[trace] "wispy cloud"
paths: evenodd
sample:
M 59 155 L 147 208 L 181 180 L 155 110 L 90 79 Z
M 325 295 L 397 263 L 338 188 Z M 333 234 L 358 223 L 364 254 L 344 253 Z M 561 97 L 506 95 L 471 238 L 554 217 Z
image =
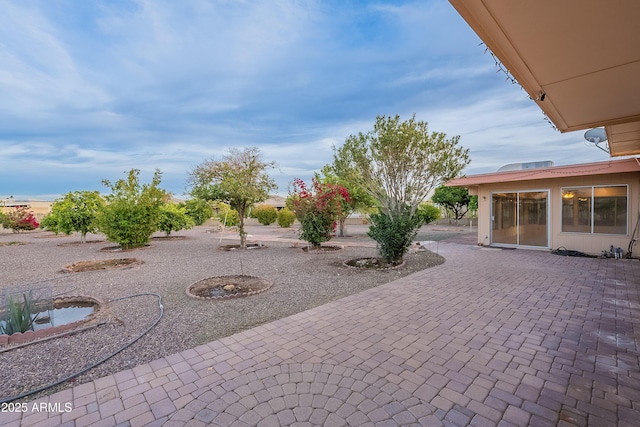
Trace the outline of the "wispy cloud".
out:
M 348 135 L 370 130 L 377 115 L 399 115 L 428 121 L 432 129 L 461 136 L 461 143 L 472 150 L 472 163 L 468 172 L 493 170 L 505 163 L 551 158 L 560 161 L 598 160 L 601 154 L 581 145 L 581 135 L 561 135 L 548 128 L 536 106 L 494 72 L 493 60 L 483 53 L 479 40 L 446 1 L 390 1 L 200 0 L 165 2 L 142 0 L 79 2 L 62 0 L 54 2 L 2 2 L 0 8 L 0 194 L 58 194 L 82 188 L 101 189 L 101 179 L 118 179 L 127 169 L 138 168 L 150 176 L 156 167 L 163 171 L 163 186 L 176 194 L 182 194 L 188 170 L 208 158 L 226 155 L 228 148 L 258 146 L 267 160 L 276 160 L 280 168 L 273 173 L 283 193 L 294 176 L 306 179 L 332 159 L 332 146 L 340 145 Z M 28 169 L 29 179 L 14 178 Z

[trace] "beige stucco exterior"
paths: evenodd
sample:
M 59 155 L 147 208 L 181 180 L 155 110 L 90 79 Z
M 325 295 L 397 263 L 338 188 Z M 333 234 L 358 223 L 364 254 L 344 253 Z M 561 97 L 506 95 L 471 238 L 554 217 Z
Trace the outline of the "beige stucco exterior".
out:
M 526 191 L 548 191 L 548 245 L 545 249 L 555 249 L 562 247 L 572 250 L 577 250 L 590 254 L 598 255 L 603 250 L 611 246 L 620 247 L 626 252 L 634 228 L 638 219 L 640 199 L 640 173 L 626 173 L 613 175 L 603 175 L 588 177 L 575 177 L 479 185 L 470 191 L 478 194 L 478 243 L 482 245 L 494 244 L 492 237 L 492 194 L 499 193 Z M 562 187 L 599 186 L 602 185 L 628 185 L 627 226 L 627 234 L 600 234 L 572 233 L 562 232 L 561 212 L 562 206 Z
M 548 250 L 562 247 L 595 255 L 612 246 L 621 248 L 626 252 L 640 217 L 640 158 L 630 158 L 622 160 L 483 174 L 457 178 L 448 182 L 448 186 L 466 187 L 472 195 L 478 195 L 478 244 L 498 246 L 525 246 Z M 621 196 L 610 192 L 626 193 L 626 216 L 617 211 L 611 222 L 601 223 L 593 222 L 594 229 L 581 224 L 577 218 L 579 199 L 569 202 L 583 191 L 591 192 L 592 187 L 607 198 Z M 562 213 L 563 205 L 563 188 L 567 189 L 564 208 L 574 209 L 574 215 L 563 225 Z M 530 204 L 517 215 L 514 201 L 518 199 Z M 634 257 L 640 254 L 640 245 L 633 245 Z M 546 196 L 546 209 L 536 200 Z M 639 229 L 634 238 L 640 238 Z M 516 225 L 515 217 L 521 215 Z M 589 199 L 589 207 L 594 200 Z M 513 193 L 519 193 L 514 199 Z

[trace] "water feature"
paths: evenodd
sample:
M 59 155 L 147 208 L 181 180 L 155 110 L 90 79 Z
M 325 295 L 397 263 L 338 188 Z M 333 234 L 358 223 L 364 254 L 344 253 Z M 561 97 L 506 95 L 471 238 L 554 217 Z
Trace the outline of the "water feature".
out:
M 12 332 L 5 332 L 10 335 L 8 341 L 0 340 L 0 346 L 13 342 L 23 342 L 56 334 L 74 329 L 95 319 L 103 303 L 99 300 L 91 297 L 79 296 L 56 298 L 50 303 L 43 301 L 31 301 L 27 298 L 23 299 L 24 303 L 20 305 L 24 311 L 25 303 L 30 313 L 31 325 L 24 325 L 29 321 L 24 318 L 28 315 L 24 312 L 18 318 L 16 313 L 11 314 L 8 307 L 0 311 L 0 330 L 4 329 L 10 316 L 12 316 L 12 330 L 15 330 L 16 325 L 22 325 L 18 330 L 27 330 L 23 337 Z M 15 320 L 20 318 L 25 320 Z
M 75 302 L 71 303 L 56 304 L 52 310 L 49 310 L 32 315 L 32 318 L 36 318 L 33 324 L 33 330 L 36 331 L 56 326 L 60 326 L 78 321 L 84 320 L 93 313 L 96 307 L 96 303 L 88 303 Z

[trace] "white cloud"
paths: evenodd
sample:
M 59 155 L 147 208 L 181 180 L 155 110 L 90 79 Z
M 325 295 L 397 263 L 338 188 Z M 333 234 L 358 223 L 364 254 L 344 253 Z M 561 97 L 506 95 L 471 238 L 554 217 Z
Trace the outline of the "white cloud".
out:
M 600 159 L 600 151 L 583 147 L 581 138 L 554 132 L 541 120 L 542 115 L 524 93 L 512 88 L 492 69 L 493 60 L 484 54 L 475 35 L 447 2 L 366 2 L 270 0 L 187 0 L 179 2 L 135 1 L 113 2 L 0 3 L 0 147 L 0 193 L 53 194 L 89 187 L 100 189 L 102 178 L 117 179 L 127 170 L 137 167 L 150 176 L 156 167 L 164 172 L 163 186 L 181 195 L 188 170 L 208 158 L 224 156 L 230 147 L 259 147 L 266 160 L 276 160 L 280 168 L 273 173 L 282 194 L 293 177 L 308 179 L 333 157 L 332 147 L 341 145 L 348 135 L 371 130 L 377 115 L 399 115 L 429 121 L 431 129 L 461 136 L 461 145 L 470 148 L 473 161 L 468 171 L 493 170 L 507 162 L 549 159 L 559 161 Z M 28 181 L 13 178 L 23 170 L 31 170 Z

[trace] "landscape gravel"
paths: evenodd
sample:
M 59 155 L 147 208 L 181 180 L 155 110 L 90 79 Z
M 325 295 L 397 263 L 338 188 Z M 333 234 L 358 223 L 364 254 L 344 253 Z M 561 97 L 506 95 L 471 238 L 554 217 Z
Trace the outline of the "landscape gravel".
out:
M 132 345 L 95 367 L 55 387 L 21 398 L 28 400 L 129 368 L 277 319 L 389 282 L 412 273 L 445 262 L 436 252 L 438 243 L 428 244 L 432 251 L 414 251 L 405 256 L 406 263 L 402 268 L 383 271 L 362 271 L 342 266 L 344 260 L 376 256 L 375 243 L 366 236 L 366 227 L 354 227 L 351 237 L 331 240 L 331 245 L 345 245 L 342 250 L 308 254 L 301 249 L 304 243 L 296 240 L 295 230 L 282 230 L 275 226 L 249 226 L 250 239 L 264 239 L 262 248 L 243 251 L 222 251 L 217 246 L 233 243 L 236 236 L 230 233 L 223 235 L 210 227 L 201 226 L 178 233 L 181 238 L 168 239 L 154 238 L 149 247 L 128 251 L 100 251 L 114 245 L 99 235 L 91 235 L 87 244 L 79 244 L 79 235 L 60 237 L 41 231 L 20 234 L 0 233 L 0 292 L 37 288 L 50 288 L 53 295 L 79 295 L 96 297 L 109 301 L 100 325 L 85 331 L 16 348 L 0 347 L 0 365 L 4 371 L 0 379 L 0 400 L 10 398 L 71 376 L 123 347 L 149 328 L 161 313 L 156 294 L 161 296 L 163 315 L 159 323 Z M 193 299 L 186 295 L 186 288 L 195 282 L 214 276 L 239 274 L 262 277 L 274 283 L 268 291 L 252 296 L 221 301 Z M 81 261 L 115 259 L 133 257 L 144 262 L 131 268 L 69 273 L 62 272 L 63 267 Z M 433 232 L 422 230 L 417 240 L 446 238 L 460 233 Z M 26 244 L 8 246 L 6 242 L 20 242 Z

